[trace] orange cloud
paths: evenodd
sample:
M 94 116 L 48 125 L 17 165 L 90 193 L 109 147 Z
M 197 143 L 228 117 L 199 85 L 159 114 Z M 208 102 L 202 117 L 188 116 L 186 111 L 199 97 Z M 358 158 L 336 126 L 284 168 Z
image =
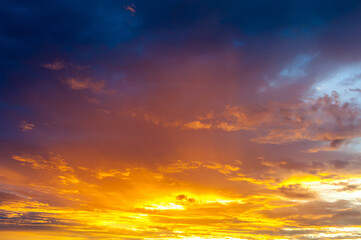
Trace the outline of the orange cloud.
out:
M 19 126 L 22 130 L 24 132 L 32 130 L 35 128 L 35 124 L 26 122 L 27 121 L 22 121 Z
M 61 156 L 57 155 L 51 155 L 48 160 L 42 157 L 43 156 L 35 155 L 36 156 L 28 155 L 21 155 L 23 156 L 17 155 L 15 155 L 11 157 L 13 158 L 13 159 L 29 165 L 33 168 L 36 169 L 47 169 L 45 168 L 52 169 L 56 169 L 61 171 L 62 172 L 73 172 L 74 170 L 70 167 L 68 165 L 64 159 Z
M 183 124 L 183 128 L 194 129 L 209 129 L 213 126 L 210 123 L 206 124 L 208 123 L 203 123 L 199 121 L 194 121 L 190 122 Z

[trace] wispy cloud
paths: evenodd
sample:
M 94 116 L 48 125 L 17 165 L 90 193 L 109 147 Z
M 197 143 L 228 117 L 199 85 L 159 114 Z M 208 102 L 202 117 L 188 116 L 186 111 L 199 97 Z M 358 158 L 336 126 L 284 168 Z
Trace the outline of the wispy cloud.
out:
M 37 155 L 31 155 L 25 154 L 27 155 L 13 155 L 12 158 L 13 159 L 20 162 L 24 165 L 28 165 L 32 168 L 37 169 L 56 169 L 62 172 L 73 172 L 73 170 L 61 156 L 57 155 L 50 155 L 48 159 L 44 158 L 43 156 Z
M 89 78 L 68 78 L 65 82 L 71 89 L 76 90 L 81 90 L 88 89 L 94 91 L 100 91 L 104 89 L 105 83 L 104 81 L 94 81 L 93 79 Z
M 133 4 L 129 5 L 123 6 L 125 10 L 131 13 L 132 15 L 136 13 L 136 6 Z
M 35 124 L 24 121 L 22 121 L 19 125 L 19 129 L 20 127 L 23 132 L 24 132 L 32 130 L 35 128 Z
M 55 62 L 43 64 L 41 66 L 47 69 L 57 71 L 62 70 L 68 68 L 68 66 L 66 62 L 64 61 L 58 60 L 53 61 Z

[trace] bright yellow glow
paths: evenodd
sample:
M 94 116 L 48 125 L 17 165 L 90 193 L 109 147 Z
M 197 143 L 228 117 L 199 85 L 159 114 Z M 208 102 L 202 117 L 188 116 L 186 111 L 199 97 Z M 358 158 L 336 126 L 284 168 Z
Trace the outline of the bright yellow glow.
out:
M 63 160 L 56 163 L 67 168 L 60 168 L 52 162 L 54 175 L 49 184 L 36 184 L 18 185 L 19 188 L 25 186 L 37 191 L 46 192 L 71 203 L 69 206 L 56 206 L 29 198 L 25 199 L 20 196 L 14 201 L 5 202 L 0 208 L 7 218 L 9 227 L 20 218 L 24 218 L 22 224 L 53 226 L 54 230 L 50 238 L 46 238 L 47 232 L 28 231 L 16 232 L 8 232 L 10 239 L 18 239 L 25 235 L 24 239 L 87 239 L 91 237 L 97 239 L 138 238 L 145 239 L 210 239 L 248 239 L 266 240 L 277 239 L 294 239 L 287 236 L 286 232 L 293 232 L 294 237 L 337 238 L 351 236 L 360 231 L 360 226 L 337 227 L 333 226 L 315 226 L 303 223 L 303 217 L 310 221 L 318 221 L 333 217 L 335 213 L 325 211 L 315 212 L 311 204 L 315 200 L 324 204 L 335 204 L 340 201 L 337 212 L 350 211 L 349 205 L 342 205 L 345 200 L 357 203 L 361 191 L 357 187 L 361 182 L 359 174 L 342 175 L 334 173 L 305 174 L 298 172 L 285 174 L 281 182 L 271 178 L 259 178 L 242 173 L 240 168 L 230 164 L 194 162 L 187 163 L 179 161 L 152 170 L 142 167 L 127 167 L 123 169 L 112 168 L 99 170 L 91 170 L 87 168 L 72 169 Z M 220 191 L 213 187 L 197 186 L 198 174 L 203 171 L 213 175 L 221 184 L 233 186 L 226 191 Z M 39 167 L 38 160 L 43 164 L 47 164 L 44 159 L 35 159 L 28 157 L 25 162 L 36 171 L 46 171 Z M 191 185 L 174 177 L 185 172 L 195 178 Z M 248 187 L 247 191 L 256 191 L 255 193 L 246 195 L 241 186 Z M 340 191 L 346 187 L 353 191 Z M 119 184 L 124 184 L 124 188 L 118 188 Z M 305 232 L 298 235 L 300 229 Z M 77 171 L 82 171 L 83 175 L 78 174 Z M 85 172 L 88 179 L 83 178 Z

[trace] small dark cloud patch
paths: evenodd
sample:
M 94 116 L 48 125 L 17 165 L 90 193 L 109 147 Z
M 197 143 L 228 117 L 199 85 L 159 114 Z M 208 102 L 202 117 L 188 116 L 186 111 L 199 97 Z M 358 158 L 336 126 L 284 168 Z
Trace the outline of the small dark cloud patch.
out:
M 304 187 L 300 184 L 291 184 L 289 185 L 280 187 L 278 190 L 285 196 L 289 198 L 304 199 L 316 198 L 316 193 L 311 191 L 307 188 Z
M 183 195 L 180 195 L 176 196 L 176 199 L 182 201 L 182 200 L 186 200 L 187 198 L 187 196 L 182 194 Z
M 341 189 L 337 190 L 340 192 L 343 191 L 352 191 L 350 192 L 354 191 L 361 190 L 361 186 L 360 185 L 350 184 L 351 185 L 347 185 Z
M 330 142 L 330 148 L 333 149 L 338 149 L 342 144 L 346 142 L 346 139 L 336 139 Z
M 196 200 L 194 198 L 190 198 L 183 194 L 179 195 L 177 195 L 176 198 L 176 200 L 181 201 L 188 201 L 190 203 L 194 203 Z
M 350 91 L 355 92 L 361 93 L 361 89 L 357 88 L 353 89 L 349 89 Z
M 361 185 L 357 184 L 350 184 L 347 182 L 338 182 L 340 183 L 335 183 L 334 185 L 343 187 L 341 188 L 336 190 L 339 192 L 351 192 L 361 190 Z

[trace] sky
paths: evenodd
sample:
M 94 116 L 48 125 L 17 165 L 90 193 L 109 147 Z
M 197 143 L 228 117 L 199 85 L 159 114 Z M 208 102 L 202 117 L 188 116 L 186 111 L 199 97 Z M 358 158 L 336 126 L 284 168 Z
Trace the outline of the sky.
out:
M 221 1 L 211 0 L 111 0 L 101 1 L 41 0 L 33 1 L 9 0 L 0 2 L 0 235 L 2 240 L 179 240 L 262 240 L 361 239 L 361 1 L 321 0 L 288 1 L 234 0 Z

